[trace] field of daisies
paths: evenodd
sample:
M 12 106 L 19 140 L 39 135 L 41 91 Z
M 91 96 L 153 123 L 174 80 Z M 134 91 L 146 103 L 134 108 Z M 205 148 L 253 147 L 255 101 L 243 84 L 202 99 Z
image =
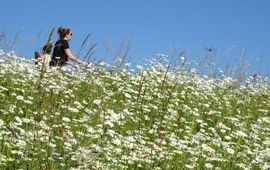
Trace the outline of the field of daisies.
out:
M 34 61 L 18 57 L 12 52 L 6 53 L 0 50 L 0 169 L 39 169 L 43 170 L 68 169 L 151 169 L 155 170 L 174 169 L 234 169 L 270 169 L 270 88 L 268 79 L 259 76 L 247 77 L 245 81 L 239 82 L 232 78 L 221 75 L 214 78 L 198 74 L 194 68 L 189 71 L 185 68 L 185 61 L 181 60 L 178 66 L 172 67 L 166 60 L 161 58 L 149 60 L 145 66 L 137 66 L 136 70 L 129 69 L 128 63 L 123 67 L 111 67 L 103 63 L 85 68 L 60 69 L 56 68 L 46 70 L 41 63 L 36 65 Z

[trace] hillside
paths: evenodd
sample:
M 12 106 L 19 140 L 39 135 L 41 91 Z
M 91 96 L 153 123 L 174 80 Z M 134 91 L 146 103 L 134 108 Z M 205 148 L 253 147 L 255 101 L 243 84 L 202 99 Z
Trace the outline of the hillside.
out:
M 136 71 L 112 67 L 94 66 L 90 68 L 80 68 L 69 70 L 62 70 L 58 69 L 44 70 L 42 66 L 35 65 L 33 61 L 17 57 L 14 53 L 0 52 L 0 169 L 130 169 L 270 169 L 270 88 L 268 80 L 258 77 L 250 77 L 241 83 L 229 77 L 223 76 L 216 78 L 198 75 L 194 70 L 190 72 L 179 66 L 172 70 L 166 63 L 154 59 L 148 62 L 148 66 L 138 66 Z

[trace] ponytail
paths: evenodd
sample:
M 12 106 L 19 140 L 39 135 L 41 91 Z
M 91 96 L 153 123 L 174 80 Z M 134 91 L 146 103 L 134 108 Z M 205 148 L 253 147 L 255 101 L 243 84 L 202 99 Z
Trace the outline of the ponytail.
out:
M 70 29 L 69 28 L 65 28 L 59 27 L 57 32 L 58 32 L 60 39 L 63 39 L 66 35 L 70 33 Z

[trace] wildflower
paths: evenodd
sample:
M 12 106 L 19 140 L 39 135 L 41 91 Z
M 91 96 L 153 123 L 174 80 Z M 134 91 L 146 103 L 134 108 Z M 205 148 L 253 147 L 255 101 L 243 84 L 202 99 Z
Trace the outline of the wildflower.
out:
M 3 56 L 5 53 L 1 48 L 0 51 L 0 56 Z
M 185 164 L 185 167 L 189 169 L 194 169 L 195 167 L 195 165 L 193 165 Z
M 247 137 L 248 136 L 245 132 L 238 130 L 237 130 L 235 134 L 236 135 L 240 137 Z
M 8 91 L 8 89 L 0 85 L 0 92 L 4 91 Z
M 187 59 L 183 56 L 181 56 L 180 59 L 182 62 L 186 60 Z
M 32 101 L 28 100 L 25 100 L 24 103 L 29 104 L 33 104 Z
M 32 120 L 27 118 L 22 118 L 22 122 L 26 123 L 30 123 Z
M 231 140 L 232 138 L 231 137 L 226 135 L 224 138 L 227 140 Z
M 23 152 L 16 150 L 11 150 L 11 152 L 12 154 L 23 155 Z
M 25 141 L 19 139 L 17 142 L 17 144 L 21 147 L 25 147 L 27 145 Z
M 121 141 L 120 139 L 116 138 L 117 139 L 113 139 L 112 143 L 113 143 L 118 146 L 120 146 L 122 142 Z
M 0 128 L 4 125 L 4 121 L 0 119 Z
M 68 147 L 72 147 L 72 145 L 70 143 L 66 142 L 64 142 L 64 145 Z
M 196 112 L 192 112 L 193 115 L 198 117 L 199 115 L 200 117 L 200 114 Z
M 138 65 L 136 66 L 138 70 L 143 70 L 143 67 L 140 65 Z
M 68 119 L 70 118 L 64 117 L 61 119 L 65 122 L 70 122 L 72 120 Z
M 72 112 L 77 113 L 80 111 L 76 108 L 70 107 L 69 107 L 67 109 Z
M 221 129 L 220 132 L 222 133 L 226 133 L 226 130 L 225 129 Z
M 209 163 L 206 163 L 205 166 L 206 169 L 212 169 L 213 167 L 213 165 Z
M 49 141 L 49 146 L 53 148 L 57 147 L 56 146 L 56 145 L 50 142 Z
M 262 168 L 263 169 L 265 170 L 270 169 L 270 163 L 265 162 Z
M 124 94 L 126 98 L 131 99 L 131 95 L 127 93 Z
M 118 122 L 116 121 L 120 120 L 120 114 L 114 112 L 113 110 L 109 109 L 108 108 L 107 112 L 110 116 L 109 115 L 108 119 L 113 122 Z
M 24 97 L 20 95 L 19 95 L 15 98 L 18 100 L 23 101 L 24 99 Z
M 74 103 L 77 107 L 79 109 L 83 109 L 84 107 L 80 102 L 76 101 Z
M 202 149 L 207 152 L 209 152 L 213 154 L 215 153 L 215 150 L 211 148 L 211 147 L 206 144 L 202 144 Z
M 228 153 L 233 155 L 235 152 L 233 149 L 229 148 L 226 149 Z
M 20 117 L 16 116 L 15 119 L 17 121 L 16 124 L 18 125 L 22 125 L 22 121 Z
M 138 164 L 137 167 L 141 168 L 144 167 L 140 164 Z
M 132 116 L 134 113 L 131 112 L 126 109 L 123 111 L 125 116 L 126 115 Z
M 117 148 L 116 147 L 115 151 L 117 154 L 121 154 L 122 150 L 123 149 Z
M 57 116 L 61 114 L 59 112 L 55 112 L 56 117 Z
M 64 167 L 66 164 L 64 163 L 60 163 L 60 166 Z
M 109 125 L 111 128 L 115 126 L 114 125 L 111 121 L 108 120 L 104 122 L 105 125 Z
M 94 129 L 90 127 L 88 129 L 87 127 L 87 132 L 92 133 L 94 133 Z
M 86 113 L 90 115 L 93 114 L 93 111 L 87 108 L 84 109 L 84 110 Z
M 99 105 L 101 104 L 101 100 L 96 99 L 96 100 L 93 101 L 94 104 Z

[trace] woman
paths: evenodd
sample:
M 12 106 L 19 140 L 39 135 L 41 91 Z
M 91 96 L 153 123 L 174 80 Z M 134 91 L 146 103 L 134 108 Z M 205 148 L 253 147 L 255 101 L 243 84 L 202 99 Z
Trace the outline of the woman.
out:
M 64 28 L 60 27 L 58 30 L 59 38 L 59 40 L 55 43 L 53 51 L 53 53 L 51 61 L 51 66 L 65 66 L 69 60 L 70 59 L 73 61 L 78 62 L 76 63 L 87 65 L 87 63 L 82 61 L 77 57 L 74 56 L 70 50 L 68 41 L 70 41 L 72 37 L 72 33 L 70 29 L 68 28 Z

